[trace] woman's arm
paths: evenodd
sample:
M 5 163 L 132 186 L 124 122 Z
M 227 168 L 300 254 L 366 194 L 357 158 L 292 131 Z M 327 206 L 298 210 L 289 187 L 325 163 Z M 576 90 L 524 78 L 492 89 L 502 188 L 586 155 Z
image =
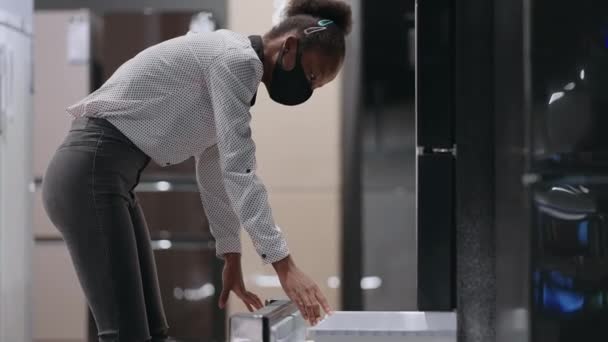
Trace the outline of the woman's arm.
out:
M 256 174 L 255 145 L 251 137 L 250 120 L 250 103 L 263 74 L 263 67 L 257 56 L 245 54 L 236 50 L 220 56 L 210 67 L 207 74 L 208 87 L 212 100 L 217 137 L 217 145 L 224 184 L 233 209 L 245 230 L 249 233 L 258 253 L 266 263 L 272 263 L 281 281 L 282 286 L 286 293 L 298 306 L 304 317 L 314 324 L 321 318 L 320 304 L 327 313 L 332 311 L 317 285 L 297 267 L 289 255 L 286 243 L 279 229 L 274 222 L 269 204 L 266 189 Z
M 251 136 L 250 121 L 250 103 L 262 77 L 262 65 L 253 52 L 250 56 L 239 50 L 230 50 L 222 54 L 211 64 L 206 74 L 207 87 L 210 94 L 215 122 L 217 145 L 222 178 L 232 209 L 238 218 L 242 226 L 249 234 L 256 250 L 265 263 L 273 263 L 286 258 L 289 254 L 286 242 L 280 230 L 274 221 L 268 201 L 268 195 L 265 187 L 256 173 L 255 145 Z
M 234 253 L 241 253 L 240 221 L 233 209 L 232 204 L 227 194 L 223 178 L 223 174 L 219 162 L 219 153 L 216 145 L 204 151 L 202 154 L 196 157 L 196 176 L 201 198 L 206 215 L 209 222 L 210 230 L 216 241 L 216 252 L 218 256 L 223 258 L 225 254 Z

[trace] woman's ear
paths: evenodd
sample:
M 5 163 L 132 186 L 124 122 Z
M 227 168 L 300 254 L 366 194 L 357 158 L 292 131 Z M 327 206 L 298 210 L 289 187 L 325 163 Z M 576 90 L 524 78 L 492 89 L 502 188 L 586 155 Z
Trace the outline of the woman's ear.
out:
M 283 58 L 282 63 L 283 69 L 289 71 L 294 69 L 297 57 L 298 45 L 299 39 L 294 36 L 288 36 L 285 41 L 282 47 L 283 51 Z

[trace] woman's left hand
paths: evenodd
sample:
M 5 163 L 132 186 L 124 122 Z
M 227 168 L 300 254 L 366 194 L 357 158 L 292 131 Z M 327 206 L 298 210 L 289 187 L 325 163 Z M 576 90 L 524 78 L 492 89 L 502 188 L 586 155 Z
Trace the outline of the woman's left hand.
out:
M 258 296 L 246 290 L 243 279 L 241 264 L 241 254 L 228 254 L 224 256 L 225 261 L 222 278 L 223 278 L 223 287 L 219 302 L 219 306 L 222 310 L 225 308 L 231 292 L 234 292 L 244 303 L 250 312 L 261 309 L 263 306 L 262 302 Z

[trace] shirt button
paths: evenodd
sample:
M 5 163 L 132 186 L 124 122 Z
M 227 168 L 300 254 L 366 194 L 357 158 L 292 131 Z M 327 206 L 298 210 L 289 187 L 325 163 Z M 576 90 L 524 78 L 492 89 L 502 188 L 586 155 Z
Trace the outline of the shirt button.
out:
M 262 258 L 265 259 L 267 258 L 267 255 L 266 254 L 262 254 Z
M 247 173 L 251 173 L 251 169 L 247 169 L 246 171 Z
M 169 166 L 171 165 L 171 163 L 167 163 L 164 165 Z

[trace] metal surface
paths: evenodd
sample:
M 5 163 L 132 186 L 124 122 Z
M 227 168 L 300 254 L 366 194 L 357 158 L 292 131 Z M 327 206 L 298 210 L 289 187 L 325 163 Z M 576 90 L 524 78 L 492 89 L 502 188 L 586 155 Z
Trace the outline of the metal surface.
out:
M 32 198 L 28 190 L 31 179 L 31 118 L 31 60 L 32 52 L 28 24 L 31 20 L 31 1 L 10 2 L 0 1 L 0 48 L 2 56 L 0 63 L 0 91 L 2 95 L 0 106 L 0 119 L 2 123 L 2 132 L 0 136 L 0 341 L 31 341 L 31 302 L 30 298 L 32 238 L 31 212 Z
M 306 323 L 299 312 L 296 306 L 290 301 L 270 301 L 267 306 L 253 313 L 246 313 L 233 315 L 230 319 L 230 323 L 229 342 L 297 342 L 304 341 L 306 336 Z
M 316 342 L 366 342 L 370 341 L 379 342 L 456 342 L 457 319 L 455 312 L 337 312 L 327 318 L 318 325 L 309 330 L 310 338 Z
M 487 342 L 495 340 L 495 280 L 494 189 L 495 185 L 494 152 L 494 118 L 492 114 L 494 110 L 494 53 L 493 46 L 494 2 L 483 0 L 459 0 L 454 7 L 454 71 L 454 93 L 455 139 L 458 145 L 458 156 L 455 169 L 456 235 L 456 266 L 457 280 L 456 284 L 459 336 L 459 342 Z

